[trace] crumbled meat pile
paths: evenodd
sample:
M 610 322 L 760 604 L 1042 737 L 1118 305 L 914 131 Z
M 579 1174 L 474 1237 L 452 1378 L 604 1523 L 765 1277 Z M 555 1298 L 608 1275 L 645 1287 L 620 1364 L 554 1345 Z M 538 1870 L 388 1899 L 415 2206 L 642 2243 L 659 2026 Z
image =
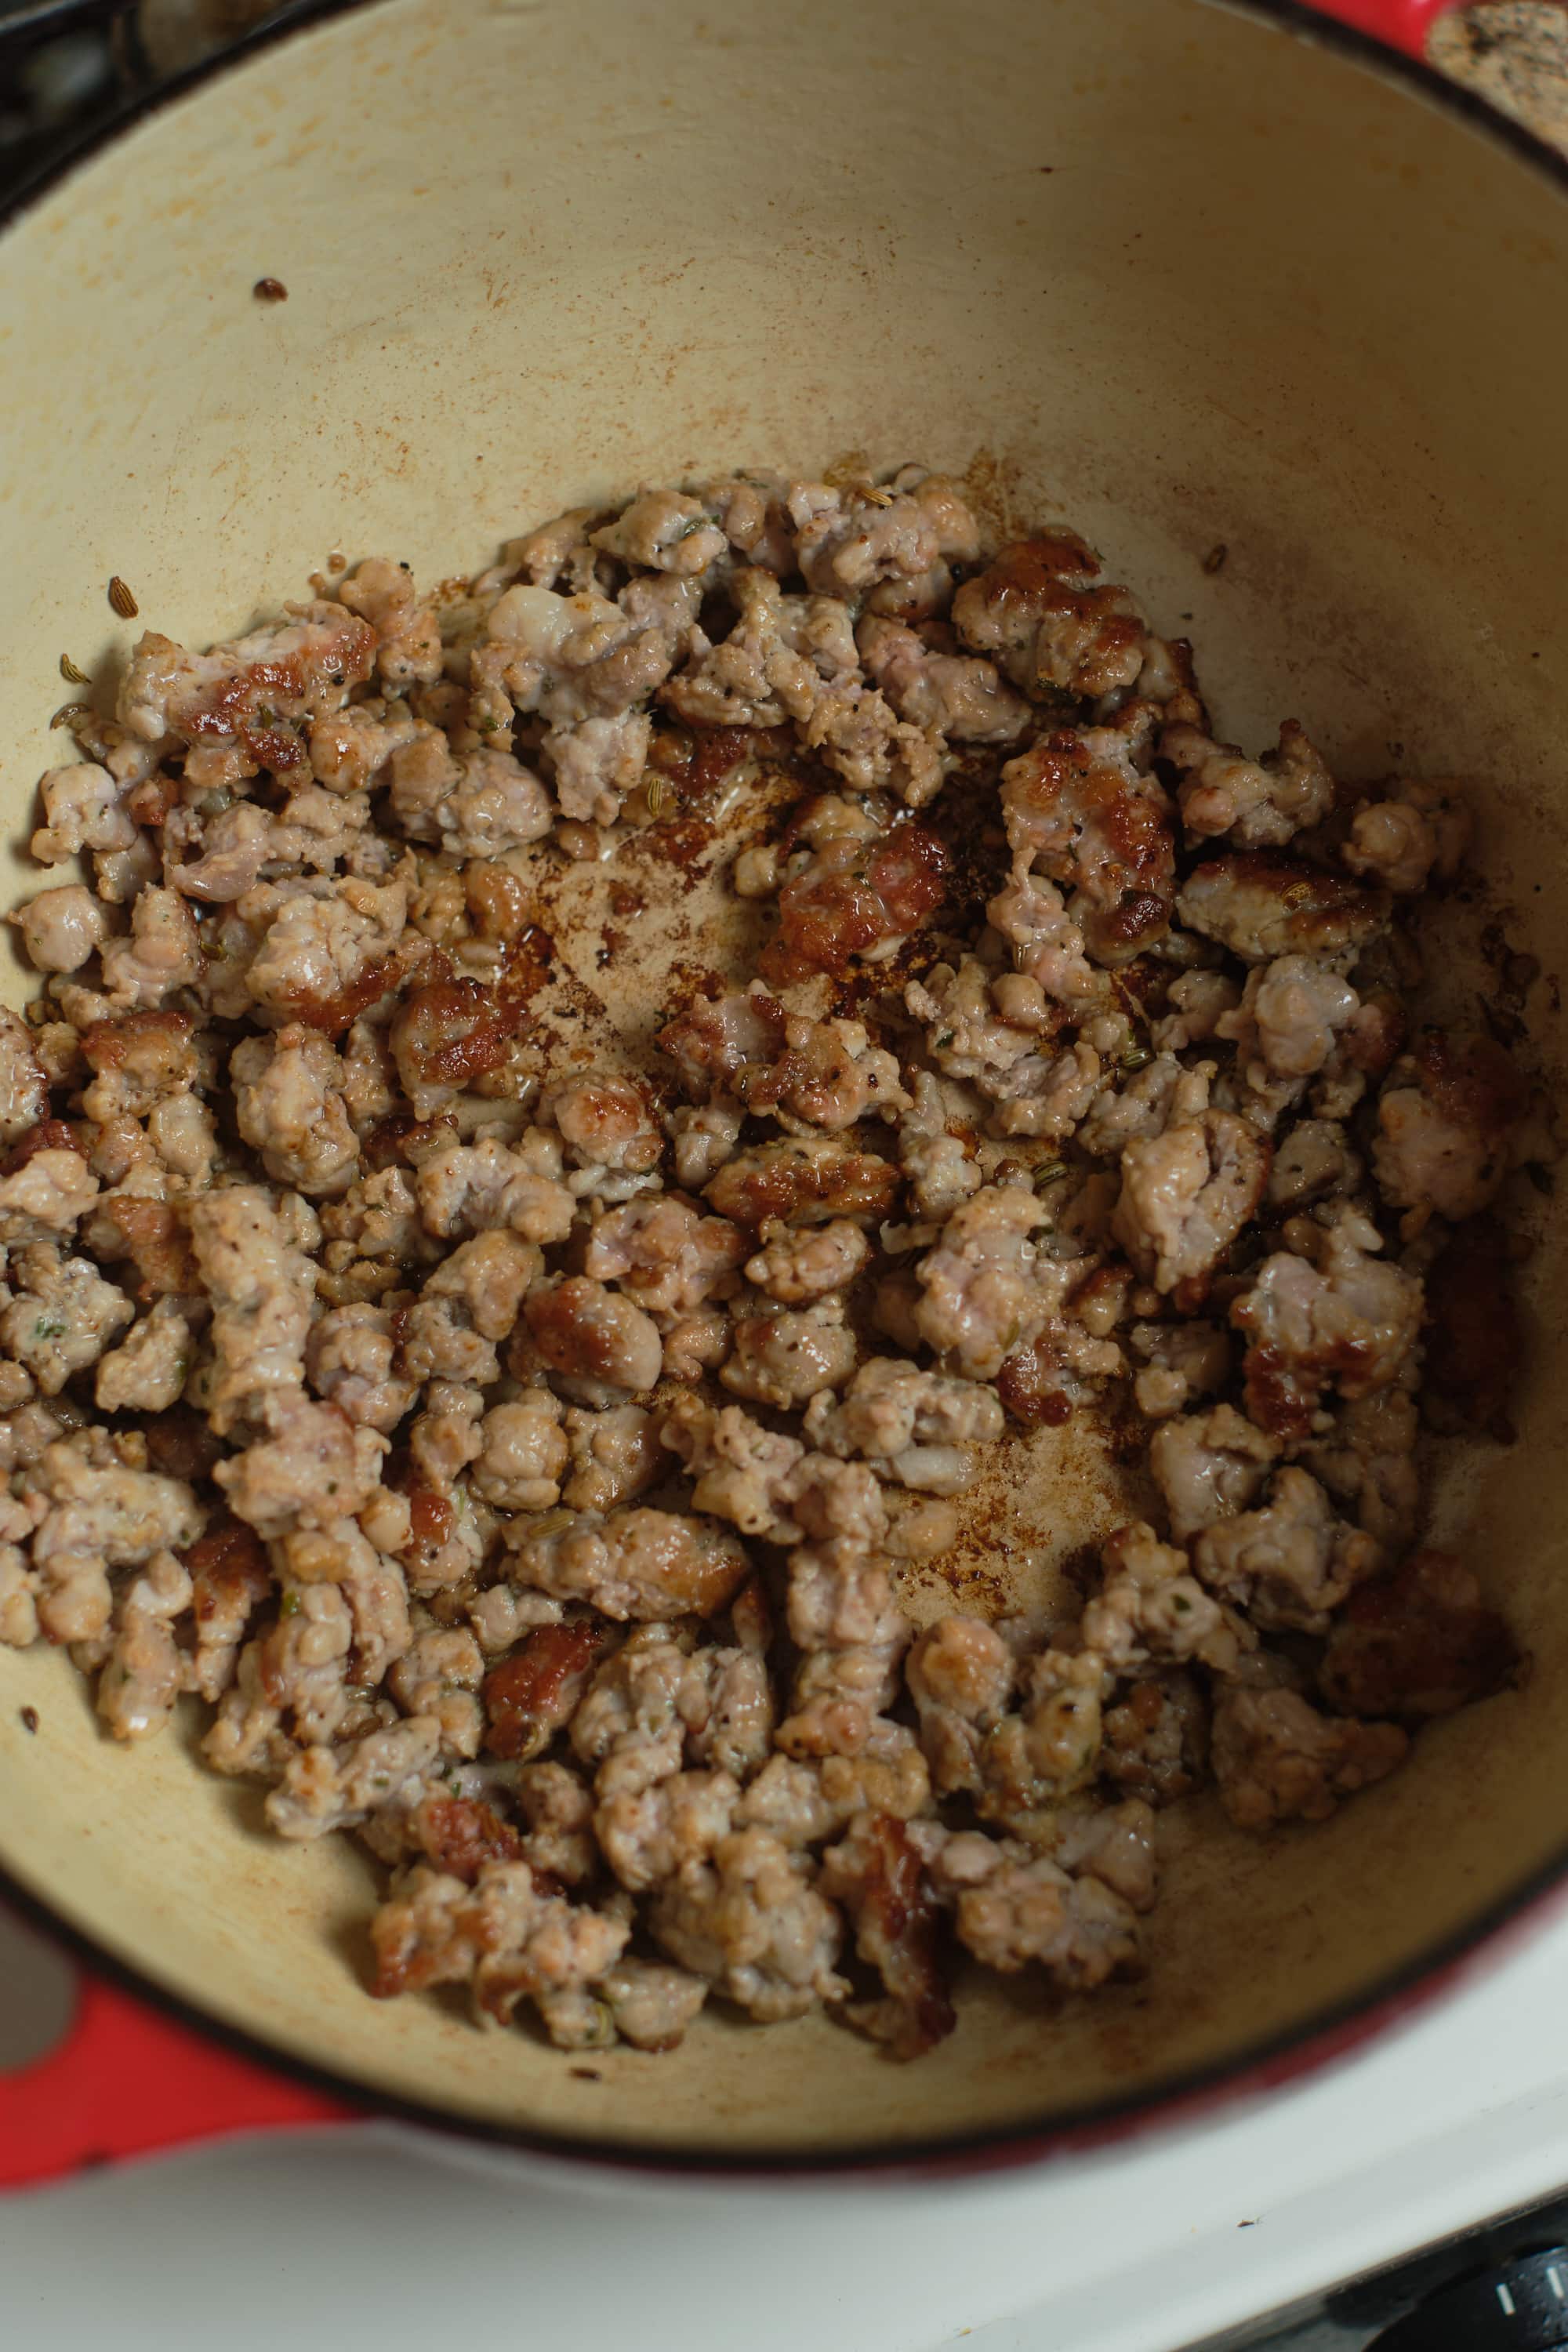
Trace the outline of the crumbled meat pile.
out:
M 900 2056 L 949 2033 L 953 1950 L 1078 1991 L 1137 1969 L 1163 1807 L 1209 1785 L 1243 1829 L 1318 1818 L 1399 1764 L 1420 1721 L 1505 1686 L 1522 1663 L 1461 1556 L 1425 1547 L 1417 1454 L 1426 1333 L 1438 1331 L 1428 1417 L 1503 1439 L 1517 1342 L 1499 1202 L 1531 1110 L 1528 1087 L 1493 1039 L 1423 1027 L 1411 1001 L 1413 901 L 1460 866 L 1467 817 L 1451 782 L 1343 783 L 1293 720 L 1257 760 L 1214 739 L 1185 643 L 1163 641 L 1068 529 L 992 550 L 953 484 L 911 467 L 881 484 L 735 479 L 566 515 L 518 541 L 463 594 L 426 601 L 405 566 L 370 559 L 253 635 L 199 654 L 150 633 L 134 647 L 112 714 L 78 712 L 81 760 L 46 775 L 35 857 L 68 871 L 13 918 L 46 986 L 24 1017 L 0 1013 L 0 1438 L 5 1470 L 0 1640 L 68 1643 L 114 1738 L 154 1735 L 190 1694 L 213 1769 L 260 1780 L 279 1835 L 357 1834 L 391 1874 L 371 1930 L 376 1993 L 462 1983 L 486 2018 L 531 2010 L 561 2047 L 672 2047 L 710 1994 L 765 2021 L 826 2005 Z M 680 774 L 722 774 L 763 739 L 800 780 L 793 806 L 752 830 L 732 883 L 776 909 L 763 973 L 674 1003 L 640 1067 L 524 1077 L 531 873 L 612 853 Z M 942 1559 L 986 1452 L 1032 1446 L 1118 1381 L 1145 1417 L 1165 1525 L 1119 1528 L 1079 1613 L 1055 1623 L 948 1613 L 917 1633 L 900 1601 L 907 1563 Z

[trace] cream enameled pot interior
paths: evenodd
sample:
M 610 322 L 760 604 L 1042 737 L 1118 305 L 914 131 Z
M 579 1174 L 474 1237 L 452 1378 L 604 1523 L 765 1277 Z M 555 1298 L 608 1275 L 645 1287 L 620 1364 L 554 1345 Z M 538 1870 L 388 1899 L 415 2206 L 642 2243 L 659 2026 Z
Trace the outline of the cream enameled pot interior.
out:
M 1481 863 L 1515 940 L 1555 970 L 1568 911 L 1568 651 L 1561 589 L 1568 526 L 1568 202 L 1542 171 L 1401 87 L 1266 24 L 1186 0 L 974 0 L 962 11 L 891 0 L 878 8 L 386 0 L 287 39 L 145 122 L 73 174 L 0 238 L 0 798 L 11 838 L 26 838 L 36 777 L 58 753 L 59 653 L 109 668 L 131 642 L 104 597 L 118 572 L 154 628 L 204 643 L 295 593 L 331 550 L 389 552 L 435 578 L 475 566 L 517 529 L 619 487 L 752 463 L 812 472 L 851 449 L 966 472 L 1000 520 L 1070 516 L 1171 631 L 1191 631 L 1223 733 L 1254 746 L 1297 715 L 1349 773 L 1461 772 L 1479 779 Z M 761 2032 L 708 2016 L 676 2055 L 607 2054 L 591 2083 L 525 2032 L 482 2036 L 437 1998 L 378 2007 L 360 1986 L 369 1874 L 350 1852 L 263 1840 L 253 1794 L 204 1775 L 177 1737 L 126 1755 L 99 1738 L 81 1686 L 60 1660 L 0 1652 L 0 1864 L 73 1924 L 203 2010 L 354 2081 L 491 2124 L 637 2150 L 842 2151 L 1019 2129 L 1210 2066 L 1406 1969 L 1568 1848 L 1568 1402 L 1562 1257 L 1549 1219 L 1528 1277 L 1533 1354 L 1519 1445 L 1458 1463 L 1439 1506 L 1536 1656 L 1530 1686 L 1436 1727 L 1406 1769 L 1319 1829 L 1256 1843 L 1202 1811 L 1176 1830 L 1147 1982 L 1072 2005 L 995 1979 L 967 1993 L 954 2038 L 902 2070 L 824 2021 Z M 261 275 L 285 282 L 286 304 L 253 299 Z

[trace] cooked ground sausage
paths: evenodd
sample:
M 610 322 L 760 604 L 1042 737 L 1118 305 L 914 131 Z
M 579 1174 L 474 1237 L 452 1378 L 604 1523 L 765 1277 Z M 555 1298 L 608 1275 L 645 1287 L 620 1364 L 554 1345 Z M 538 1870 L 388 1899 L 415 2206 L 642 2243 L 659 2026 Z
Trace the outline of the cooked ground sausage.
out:
M 132 650 L 115 713 L 78 717 L 86 760 L 47 774 L 33 855 L 55 874 L 13 919 L 46 989 L 0 1021 L 0 1641 L 69 1643 L 115 1739 L 155 1737 L 184 1694 L 207 1708 L 206 1762 L 259 1781 L 279 1835 L 353 1834 L 391 1876 L 370 1930 L 376 1994 L 463 1984 L 481 2018 L 506 2021 L 525 1999 L 560 2048 L 673 2047 L 710 1996 L 764 2021 L 826 2005 L 900 2057 L 951 2032 L 950 1948 L 1080 1991 L 1137 1969 L 1164 1809 L 1208 1785 L 1243 1829 L 1316 1818 L 1396 1767 L 1426 1718 L 1509 1688 L 1529 1666 L 1464 1558 L 1416 1544 L 1420 1422 L 1510 1437 L 1510 1171 L 1540 1145 L 1528 1080 L 1495 1040 L 1423 1025 L 1404 928 L 1423 888 L 1458 872 L 1468 819 L 1452 779 L 1349 786 L 1292 719 L 1256 761 L 1216 737 L 1191 665 L 1063 525 L 994 548 L 954 484 L 910 466 L 891 478 L 650 485 L 613 510 L 575 509 L 516 540 L 467 588 L 424 594 L 404 565 L 374 556 L 282 617 L 201 654 L 150 632 Z M 952 1611 L 916 1633 L 900 1602 L 901 1567 L 954 1548 L 983 1472 L 1051 1452 L 1108 1391 L 1121 1444 L 1142 1415 L 1152 1515 L 1099 1533 L 1078 1609 L 1049 1623 Z M 730 879 L 752 931 L 739 971 L 679 965 L 662 1012 L 607 1063 L 576 1042 L 584 987 L 537 921 L 556 856 L 605 863 L 596 975 L 606 1003 L 637 950 L 638 832 L 668 825 L 678 865 L 756 799 Z M 530 1009 L 548 973 L 565 992 L 553 1027 Z

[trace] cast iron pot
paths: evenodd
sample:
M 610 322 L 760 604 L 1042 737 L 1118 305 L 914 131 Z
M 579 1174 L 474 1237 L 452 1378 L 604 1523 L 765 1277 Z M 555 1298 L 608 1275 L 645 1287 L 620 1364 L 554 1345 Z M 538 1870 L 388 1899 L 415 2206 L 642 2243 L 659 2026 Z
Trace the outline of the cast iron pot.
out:
M 1005 518 L 1071 517 L 1170 630 L 1193 635 L 1224 734 L 1252 745 L 1297 715 L 1348 773 L 1459 773 L 1478 780 L 1479 861 L 1517 945 L 1552 969 L 1567 917 L 1568 205 L 1562 166 L 1414 66 L 1300 10 L 1172 0 L 885 0 L 875 9 L 754 0 L 385 0 L 314 13 L 124 126 L 25 205 L 1 236 L 0 780 L 8 835 L 25 842 L 65 650 L 96 670 L 132 640 L 104 594 L 118 573 L 153 626 L 202 644 L 298 593 L 330 549 L 391 551 L 429 579 L 476 566 L 517 529 L 620 488 L 752 462 L 812 473 L 849 448 L 969 473 Z M 1439 1502 L 1535 1658 L 1529 1685 L 1431 1727 L 1408 1768 L 1321 1825 L 1255 1840 L 1197 1804 L 1173 1831 L 1145 1981 L 1065 2004 L 1020 1981 L 964 1984 L 959 2032 L 929 2059 L 900 2068 L 821 2017 L 764 2032 L 709 2013 L 675 2054 L 602 2053 L 585 2072 L 523 2032 L 486 2036 L 437 1996 L 380 2006 L 363 1987 L 370 1865 L 342 1840 L 303 1849 L 258 1835 L 255 1796 L 197 1769 L 187 1734 L 124 1753 L 103 1737 L 65 1659 L 0 1651 L 0 1863 L 16 1889 L 139 1981 L 297 2080 L 198 2059 L 205 2120 L 232 2085 L 247 2119 L 377 2103 L 468 2134 L 653 2167 L 889 2168 L 1006 2161 L 1130 2133 L 1315 2063 L 1382 2025 L 1555 1885 L 1568 1862 L 1568 1402 L 1563 1251 L 1549 1234 L 1528 1276 L 1531 1346 L 1517 1444 L 1461 1451 Z M 45 2131 L 116 2068 L 113 1998 L 96 1994 L 97 2032 L 26 2093 Z M 179 2035 L 139 2023 L 135 2103 L 183 2122 Z M 1411 39 L 1430 6 L 1345 10 Z

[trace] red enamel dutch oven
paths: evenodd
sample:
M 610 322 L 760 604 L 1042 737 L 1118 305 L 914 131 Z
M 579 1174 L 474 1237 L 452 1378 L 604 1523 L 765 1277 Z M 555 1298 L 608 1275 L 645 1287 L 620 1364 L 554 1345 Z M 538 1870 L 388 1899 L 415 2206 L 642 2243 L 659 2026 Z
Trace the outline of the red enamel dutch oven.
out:
M 886 0 L 879 6 L 385 0 L 306 12 L 121 126 L 24 204 L 0 236 L 0 776 L 11 839 L 25 840 L 64 647 L 95 669 L 129 641 L 103 597 L 111 573 L 133 583 L 152 625 L 205 643 L 293 594 L 331 549 L 392 551 L 431 579 L 472 568 L 520 527 L 626 486 L 752 462 L 810 474 L 849 448 L 967 475 L 1002 520 L 1070 516 L 1167 628 L 1192 635 L 1225 734 L 1252 743 L 1298 715 L 1346 773 L 1456 773 L 1473 779 L 1485 889 L 1550 976 L 1568 926 L 1568 653 L 1562 586 L 1568 532 L 1568 176 L 1559 160 L 1445 85 L 1419 61 L 1436 0 L 1342 0 L 1332 13 L 1187 0 Z M 187 1732 L 118 1751 L 63 1658 L 0 1652 L 0 1864 L 14 1893 L 95 1962 L 67 2043 L 0 2087 L 0 2179 L 16 2180 L 221 2131 L 385 2109 L 490 2143 L 676 2171 L 943 2169 L 1010 2164 L 1131 2137 L 1268 2087 L 1384 2032 L 1559 1886 L 1568 1855 L 1568 1397 L 1560 1226 L 1552 1219 L 1528 1269 L 1531 1352 L 1516 1445 L 1454 1449 L 1435 1504 L 1535 1658 L 1528 1686 L 1430 1727 L 1407 1768 L 1321 1826 L 1251 1839 L 1200 1803 L 1171 1814 L 1147 1979 L 1079 2002 L 998 1979 L 961 1986 L 959 2032 L 922 2063 L 899 2068 L 821 2018 L 764 2031 L 708 2013 L 674 2054 L 614 2050 L 582 2070 L 525 2032 L 484 2036 L 435 1996 L 379 2006 L 363 1988 L 370 1864 L 341 1841 L 304 1849 L 261 1837 L 253 1796 L 197 1769 Z M 1559 1047 L 1543 984 L 1533 1052 L 1550 1077 Z

